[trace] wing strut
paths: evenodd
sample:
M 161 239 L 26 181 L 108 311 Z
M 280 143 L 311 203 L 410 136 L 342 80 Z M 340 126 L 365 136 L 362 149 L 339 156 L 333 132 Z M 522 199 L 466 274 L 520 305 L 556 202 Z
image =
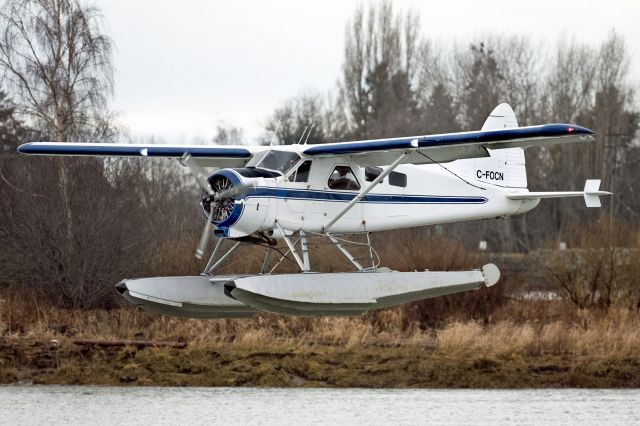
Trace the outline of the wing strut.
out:
M 348 203 L 324 228 L 324 233 L 327 233 L 329 229 L 353 207 L 357 203 L 365 197 L 373 188 L 396 168 L 413 150 L 409 149 L 402 154 L 386 169 L 379 175 L 366 187 L 361 190 L 359 194 Z M 414 139 L 410 144 L 417 147 L 418 143 L 418 139 Z

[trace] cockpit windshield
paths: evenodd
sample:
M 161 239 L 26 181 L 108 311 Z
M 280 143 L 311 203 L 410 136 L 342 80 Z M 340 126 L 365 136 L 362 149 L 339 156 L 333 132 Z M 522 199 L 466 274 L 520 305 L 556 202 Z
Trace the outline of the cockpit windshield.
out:
M 253 159 L 247 164 L 247 167 L 256 167 L 279 172 L 285 175 L 289 169 L 290 170 L 293 165 L 297 163 L 300 158 L 299 155 L 293 152 L 270 150 L 263 155 Z

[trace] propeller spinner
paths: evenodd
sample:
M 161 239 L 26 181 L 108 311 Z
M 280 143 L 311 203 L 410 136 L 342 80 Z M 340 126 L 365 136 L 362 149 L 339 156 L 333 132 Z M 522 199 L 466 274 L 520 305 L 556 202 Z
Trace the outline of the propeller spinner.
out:
M 210 236 L 213 223 L 222 221 L 229 217 L 235 205 L 235 196 L 245 192 L 253 185 L 234 185 L 227 177 L 219 175 L 215 175 L 208 179 L 199 165 L 193 159 L 190 154 L 185 153 L 180 162 L 185 166 L 188 167 L 202 188 L 202 194 L 201 203 L 204 209 L 207 213 L 207 220 L 203 229 L 195 254 L 199 260 L 203 257 Z

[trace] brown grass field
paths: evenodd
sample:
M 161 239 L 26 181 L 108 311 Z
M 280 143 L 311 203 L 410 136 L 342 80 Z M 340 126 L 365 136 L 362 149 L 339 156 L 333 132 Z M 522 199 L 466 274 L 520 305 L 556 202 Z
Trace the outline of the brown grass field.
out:
M 11 297 L 3 302 L 0 347 L 0 383 L 215 386 L 406 387 L 478 387 L 501 388 L 541 387 L 640 387 L 640 314 L 626 309 L 580 310 L 560 301 L 509 301 L 483 319 L 475 320 L 451 317 L 432 327 L 421 327 L 407 318 L 408 309 L 397 308 L 368 314 L 357 318 L 292 318 L 263 314 L 253 319 L 239 320 L 189 320 L 152 315 L 132 308 L 88 311 L 41 308 L 37 303 Z M 139 346 L 101 347 L 74 343 L 74 339 L 129 339 L 158 341 L 187 342 L 184 349 Z

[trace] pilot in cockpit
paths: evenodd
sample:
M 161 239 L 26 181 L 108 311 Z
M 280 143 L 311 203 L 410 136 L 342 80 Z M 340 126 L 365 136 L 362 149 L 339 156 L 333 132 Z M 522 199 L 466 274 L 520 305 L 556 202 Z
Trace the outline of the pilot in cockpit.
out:
M 353 173 L 348 166 L 336 166 L 336 167 L 330 177 L 328 183 L 329 188 L 333 189 L 344 190 L 358 190 L 360 186 L 353 175 Z

